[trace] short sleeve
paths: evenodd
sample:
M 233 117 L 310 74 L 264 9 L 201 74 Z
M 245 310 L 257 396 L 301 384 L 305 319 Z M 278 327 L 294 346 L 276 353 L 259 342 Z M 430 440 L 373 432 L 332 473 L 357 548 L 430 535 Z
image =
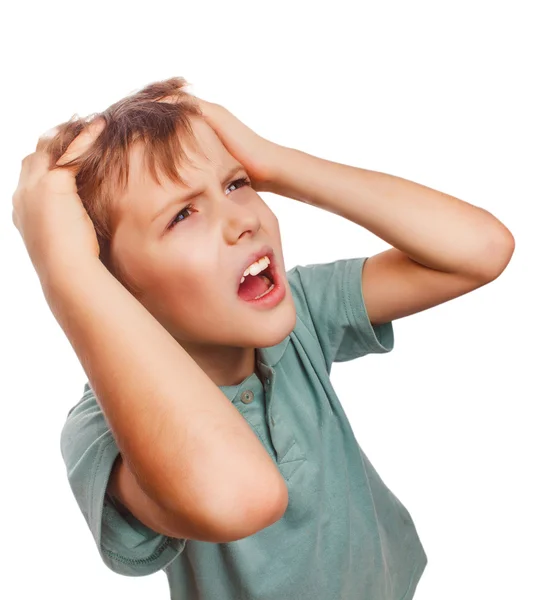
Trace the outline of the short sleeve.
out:
M 392 320 L 374 327 L 369 320 L 363 295 L 362 280 L 363 267 L 367 257 L 340 259 L 334 262 L 296 266 L 287 273 L 288 280 L 299 317 L 316 337 L 323 353 L 328 373 L 330 372 L 332 363 L 348 361 L 373 353 L 388 353 L 394 348 L 394 336 Z
M 151 529 L 138 520 L 122 506 L 118 508 L 106 492 L 109 477 L 114 463 L 120 452 L 92 389 L 86 383 L 82 400 L 70 410 L 61 434 L 61 451 L 66 467 L 70 486 L 80 509 L 91 532 L 104 563 L 114 572 L 129 576 L 142 576 L 151 574 L 166 567 L 184 550 L 186 540 L 166 536 Z

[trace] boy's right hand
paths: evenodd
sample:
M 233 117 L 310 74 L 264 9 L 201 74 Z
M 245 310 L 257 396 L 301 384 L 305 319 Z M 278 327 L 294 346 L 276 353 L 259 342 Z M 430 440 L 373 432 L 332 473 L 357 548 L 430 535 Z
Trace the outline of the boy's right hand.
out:
M 85 260 L 98 259 L 100 250 L 93 224 L 77 192 L 75 167 L 63 167 L 64 164 L 82 154 L 96 138 L 104 126 L 104 119 L 89 124 L 72 142 L 53 168 L 49 168 L 50 158 L 46 148 L 56 130 L 52 130 L 40 138 L 37 144 L 36 151 L 23 159 L 18 186 L 12 197 L 13 208 L 12 220 L 22 237 L 34 267 L 42 281 L 52 270 L 63 269 L 69 265 L 74 266 Z

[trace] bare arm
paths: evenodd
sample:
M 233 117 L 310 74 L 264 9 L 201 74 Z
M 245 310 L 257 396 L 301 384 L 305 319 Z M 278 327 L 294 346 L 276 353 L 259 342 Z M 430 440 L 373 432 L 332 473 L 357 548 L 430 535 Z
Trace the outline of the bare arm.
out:
M 141 520 L 153 501 L 151 515 L 177 537 L 209 536 L 216 540 L 239 539 L 266 527 L 281 517 L 288 501 L 288 491 L 280 472 L 247 423 L 228 399 L 167 331 L 112 275 L 99 260 L 91 258 L 59 270 L 51 268 L 43 281 L 45 296 L 53 313 L 73 347 L 87 375 L 124 459 L 117 475 L 111 483 L 120 500 Z M 155 507 L 163 512 L 154 513 Z
M 232 521 L 220 527 L 208 519 L 201 523 L 197 519 L 175 514 L 163 508 L 148 496 L 139 485 L 136 478 L 120 453 L 114 462 L 107 488 L 107 492 L 120 511 L 122 506 L 133 514 L 138 520 L 151 529 L 164 535 L 184 539 L 191 539 L 215 543 L 224 543 L 234 541 L 250 535 L 274 522 L 280 515 L 271 513 L 266 507 L 262 506 L 262 517 L 269 512 L 271 518 L 268 523 L 263 519 L 253 523 L 241 523 L 239 528 Z

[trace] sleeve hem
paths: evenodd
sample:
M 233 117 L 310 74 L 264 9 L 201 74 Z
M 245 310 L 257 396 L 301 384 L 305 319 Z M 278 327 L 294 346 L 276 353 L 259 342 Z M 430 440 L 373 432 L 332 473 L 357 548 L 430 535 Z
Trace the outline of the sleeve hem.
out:
M 103 513 L 106 496 L 106 489 L 110 475 L 111 469 L 100 469 L 101 465 L 108 463 L 112 466 L 119 453 L 114 438 L 110 437 L 107 441 L 99 450 L 94 476 L 92 480 L 89 498 L 90 516 L 91 527 L 97 547 L 105 564 L 112 570 L 122 575 L 135 576 L 149 575 L 166 567 L 185 549 L 186 539 L 171 538 L 163 535 L 161 544 L 147 556 L 138 553 L 138 557 L 126 557 L 105 547 L 101 538 Z
M 394 339 L 393 322 L 391 321 L 375 326 L 371 324 L 367 312 L 363 294 L 362 275 L 364 264 L 368 257 L 362 257 L 357 260 L 347 262 L 347 266 L 343 288 L 344 294 L 344 305 L 347 317 L 354 330 L 358 332 L 360 341 L 365 352 L 384 353 L 390 352 L 394 347 Z

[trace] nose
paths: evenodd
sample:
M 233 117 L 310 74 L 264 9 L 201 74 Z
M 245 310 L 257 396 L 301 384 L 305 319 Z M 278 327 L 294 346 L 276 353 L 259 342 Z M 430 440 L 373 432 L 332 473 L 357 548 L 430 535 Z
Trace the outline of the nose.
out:
M 255 199 L 249 198 L 240 191 L 236 192 L 222 193 L 222 197 L 217 204 L 217 209 L 221 224 L 224 239 L 227 244 L 234 244 L 244 233 L 249 232 L 253 237 L 258 231 L 261 226 L 260 217 L 257 210 Z

